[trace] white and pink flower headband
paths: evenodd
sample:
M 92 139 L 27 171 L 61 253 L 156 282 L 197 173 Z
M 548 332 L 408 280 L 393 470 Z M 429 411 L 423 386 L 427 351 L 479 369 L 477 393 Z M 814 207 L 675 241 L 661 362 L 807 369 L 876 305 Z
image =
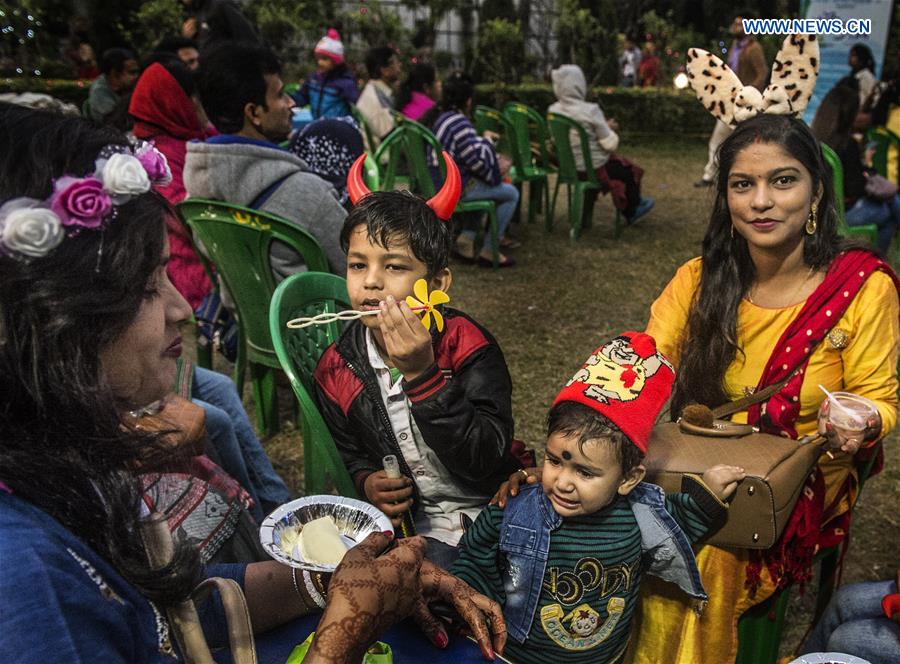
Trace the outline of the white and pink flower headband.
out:
M 80 178 L 64 176 L 54 180 L 51 197 L 45 201 L 24 197 L 9 200 L 0 207 L 0 252 L 26 260 L 45 256 L 59 246 L 64 239 L 78 234 L 84 230 L 101 230 L 117 215 L 117 207 L 125 204 L 135 197 L 148 192 L 153 185 L 165 186 L 171 182 L 171 173 L 166 158 L 152 144 L 140 141 L 133 149 L 122 145 L 110 145 L 102 149 L 96 161 L 94 174 Z
M 806 108 L 815 86 L 820 62 L 818 41 L 815 34 L 797 34 L 786 37 L 774 61 L 770 83 L 764 91 L 742 84 L 734 71 L 718 57 L 703 49 L 693 48 L 687 50 L 687 74 L 690 85 L 703 105 L 717 118 L 731 127 L 761 113 L 800 116 Z

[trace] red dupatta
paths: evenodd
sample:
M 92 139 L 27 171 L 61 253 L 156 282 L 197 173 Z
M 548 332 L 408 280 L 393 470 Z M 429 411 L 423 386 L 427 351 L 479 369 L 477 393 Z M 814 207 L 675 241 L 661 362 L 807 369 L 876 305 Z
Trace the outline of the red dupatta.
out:
M 812 293 L 799 313 L 785 331 L 775 346 L 760 379 L 757 390 L 790 377 L 782 389 L 765 402 L 751 406 L 748 410 L 748 422 L 771 434 L 797 438 L 795 425 L 800 412 L 800 391 L 806 369 L 813 351 L 843 315 L 870 275 L 879 270 L 889 274 L 900 291 L 900 282 L 891 268 L 872 252 L 856 249 L 839 254 L 832 262 L 822 284 Z M 849 529 L 850 512 L 843 514 L 823 530 L 825 483 L 818 466 L 807 480 L 802 493 L 779 540 L 770 550 L 752 552 L 746 580 L 752 591 L 759 585 L 761 568 L 764 563 L 779 588 L 795 582 L 802 584 L 811 577 L 812 558 L 818 549 L 835 545 L 844 540 Z M 852 489 L 852 476 L 838 492 L 835 505 Z M 880 471 L 882 455 L 880 448 L 873 473 Z M 858 459 L 866 458 L 864 450 L 856 454 Z

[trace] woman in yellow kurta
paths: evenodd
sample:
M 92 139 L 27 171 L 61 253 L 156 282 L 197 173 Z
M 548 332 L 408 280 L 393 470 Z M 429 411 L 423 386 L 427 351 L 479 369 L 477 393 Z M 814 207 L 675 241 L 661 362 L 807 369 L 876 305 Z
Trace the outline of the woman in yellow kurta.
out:
M 647 331 L 679 371 L 671 406 L 676 415 L 691 400 L 715 407 L 792 376 L 787 385 L 750 418 L 764 429 L 797 438 L 820 430 L 828 435 L 835 459 L 824 458 L 818 500 L 823 530 L 849 511 L 855 498 L 854 454 L 892 429 L 896 419 L 898 315 L 897 287 L 890 269 L 869 252 L 848 249 L 837 236 L 832 192 L 819 145 L 803 122 L 783 116 L 762 115 L 740 124 L 720 149 L 717 197 L 701 255 L 682 266 L 652 307 Z M 756 575 L 748 585 L 749 551 L 703 546 L 696 555 L 710 602 L 701 616 L 694 614 L 685 600 L 660 584 L 646 584 L 635 662 L 716 663 L 735 661 L 737 645 L 737 620 L 746 609 L 769 598 L 779 584 L 804 571 L 756 562 Z M 874 400 L 880 416 L 871 420 L 865 435 L 855 440 L 839 436 L 819 413 L 823 398 L 819 384 L 830 390 L 848 391 Z M 768 563 L 791 548 L 766 551 Z M 732 419 L 747 422 L 747 412 Z

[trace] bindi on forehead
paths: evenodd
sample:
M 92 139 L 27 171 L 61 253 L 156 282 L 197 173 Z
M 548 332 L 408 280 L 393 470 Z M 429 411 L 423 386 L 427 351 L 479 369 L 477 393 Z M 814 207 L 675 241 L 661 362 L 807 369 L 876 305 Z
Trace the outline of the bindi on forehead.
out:
M 563 459 L 568 461 L 572 459 L 572 455 L 571 453 L 567 451 L 563 451 L 561 455 Z

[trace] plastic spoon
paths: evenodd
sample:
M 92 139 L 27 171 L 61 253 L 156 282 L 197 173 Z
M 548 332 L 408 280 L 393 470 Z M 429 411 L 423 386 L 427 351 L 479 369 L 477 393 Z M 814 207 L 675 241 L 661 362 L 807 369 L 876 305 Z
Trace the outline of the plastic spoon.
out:
M 848 419 L 857 420 L 857 415 L 844 406 L 836 397 L 820 384 L 819 387 L 827 396 L 832 406 L 837 407 Z

